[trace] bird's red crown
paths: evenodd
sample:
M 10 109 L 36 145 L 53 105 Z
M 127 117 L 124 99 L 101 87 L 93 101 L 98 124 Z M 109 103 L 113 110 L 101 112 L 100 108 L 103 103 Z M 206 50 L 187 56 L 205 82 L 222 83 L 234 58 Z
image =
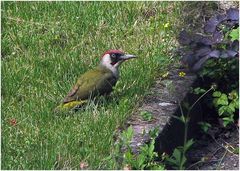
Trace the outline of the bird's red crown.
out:
M 105 52 L 102 56 L 102 57 L 107 54 L 117 53 L 122 54 L 124 54 L 124 52 L 120 50 L 109 50 Z

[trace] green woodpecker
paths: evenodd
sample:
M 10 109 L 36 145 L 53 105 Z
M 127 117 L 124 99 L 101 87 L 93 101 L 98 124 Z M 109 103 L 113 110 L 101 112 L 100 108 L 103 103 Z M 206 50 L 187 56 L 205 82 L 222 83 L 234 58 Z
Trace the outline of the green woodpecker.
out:
M 59 110 L 66 110 L 73 109 L 87 102 L 87 101 L 90 97 L 94 97 L 98 95 L 108 95 L 113 89 L 113 87 L 116 83 L 119 77 L 119 71 L 118 69 L 121 64 L 125 61 L 129 59 L 135 58 L 136 56 L 128 54 L 126 54 L 123 52 L 119 50 L 108 50 L 103 54 L 101 58 L 100 64 L 99 66 L 92 70 L 88 71 L 82 75 L 81 76 L 68 94 L 64 99 L 62 103 L 56 108 Z

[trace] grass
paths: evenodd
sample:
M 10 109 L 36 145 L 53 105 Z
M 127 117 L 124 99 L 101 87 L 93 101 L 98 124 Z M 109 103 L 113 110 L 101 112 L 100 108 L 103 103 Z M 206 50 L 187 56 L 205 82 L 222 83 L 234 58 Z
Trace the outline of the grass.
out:
M 176 2 L 1 2 L 2 8 L 2 30 L 1 49 L 2 59 L 1 66 L 2 80 L 1 95 L 2 101 L 1 105 L 2 147 L 2 169 L 79 169 L 81 161 L 88 163 L 90 169 L 119 169 L 114 161 L 103 160 L 110 155 L 114 145 L 114 136 L 116 128 L 123 124 L 137 105 L 148 91 L 154 80 L 161 72 L 165 72 L 166 67 L 173 62 L 169 51 L 173 49 L 175 44 L 174 38 L 176 31 L 175 25 L 179 20 L 181 3 Z M 58 116 L 53 113 L 53 109 L 57 106 L 73 85 L 80 74 L 97 65 L 100 56 L 108 49 L 121 49 L 129 53 L 136 55 L 140 58 L 124 63 L 121 67 L 121 78 L 109 98 L 102 97 L 94 102 L 89 103 L 86 109 L 66 116 Z

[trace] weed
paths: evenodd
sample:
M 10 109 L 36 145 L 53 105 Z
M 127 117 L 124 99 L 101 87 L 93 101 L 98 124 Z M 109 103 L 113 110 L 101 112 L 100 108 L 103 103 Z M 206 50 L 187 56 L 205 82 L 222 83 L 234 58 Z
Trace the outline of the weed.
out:
M 186 155 L 186 153 L 190 148 L 194 142 L 192 139 L 188 140 L 182 147 L 178 147 L 174 149 L 173 154 L 169 157 L 166 158 L 166 161 L 175 169 L 183 170 L 185 169 L 185 165 L 187 160 Z
M 206 132 L 210 129 L 208 128 L 211 128 L 211 124 L 206 122 L 201 122 L 197 123 L 199 124 L 203 132 L 208 133 Z
M 141 111 L 140 114 L 143 119 L 143 120 L 147 121 L 151 121 L 153 118 L 153 116 L 151 112 L 145 111 Z
M 213 98 L 213 103 L 216 108 L 217 108 L 219 116 L 221 117 L 223 121 L 223 125 L 226 126 L 229 124 L 234 122 L 234 115 L 237 109 L 239 109 L 239 99 L 238 94 L 235 89 L 233 91 L 228 94 L 228 95 L 224 93 L 218 92 L 220 91 L 216 91 L 211 95 L 215 98 Z
M 130 145 L 133 135 L 133 130 L 131 126 L 126 129 L 128 130 L 122 132 L 121 136 L 121 140 L 118 144 L 117 150 L 119 147 L 122 149 L 124 149 L 122 161 L 122 167 L 124 167 L 124 166 L 129 168 L 139 170 L 147 169 L 154 170 L 152 169 L 162 170 L 165 168 L 164 164 L 160 162 L 157 162 L 156 159 L 158 155 L 157 154 L 154 150 L 155 139 L 157 134 L 156 135 L 156 130 L 152 130 L 151 136 L 154 136 L 150 142 L 149 144 L 144 144 L 146 145 L 141 146 L 139 151 L 137 154 L 132 151 L 132 147 Z M 119 152 L 114 154 L 118 154 L 120 151 L 118 150 L 116 151 Z
M 184 103 L 183 106 L 187 109 L 187 113 L 184 113 L 182 109 L 182 106 L 180 105 L 181 116 L 180 117 L 176 116 L 173 116 L 184 124 L 184 138 L 183 145 L 176 148 L 174 150 L 172 155 L 166 157 L 166 161 L 168 162 L 170 166 L 176 169 L 182 170 L 186 168 L 185 167 L 187 161 L 186 154 L 187 152 L 193 144 L 194 143 L 193 139 L 188 140 L 188 127 L 190 119 L 190 113 L 197 103 L 199 103 L 199 101 L 211 91 L 214 89 L 214 86 L 210 86 L 212 87 L 205 91 L 190 107 L 188 103 Z

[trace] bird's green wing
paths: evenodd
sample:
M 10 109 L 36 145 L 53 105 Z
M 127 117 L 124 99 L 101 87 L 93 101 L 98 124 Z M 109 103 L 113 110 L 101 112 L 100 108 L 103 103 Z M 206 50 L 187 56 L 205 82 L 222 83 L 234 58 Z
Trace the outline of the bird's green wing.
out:
M 98 94 L 101 95 L 110 93 L 112 90 L 112 86 L 114 86 L 117 80 L 112 73 L 112 72 L 106 69 L 96 68 L 98 69 L 96 69 L 89 71 L 82 75 L 72 89 L 64 99 L 63 103 L 67 103 L 73 101 L 80 100 L 84 100 L 92 96 L 92 97 Z

